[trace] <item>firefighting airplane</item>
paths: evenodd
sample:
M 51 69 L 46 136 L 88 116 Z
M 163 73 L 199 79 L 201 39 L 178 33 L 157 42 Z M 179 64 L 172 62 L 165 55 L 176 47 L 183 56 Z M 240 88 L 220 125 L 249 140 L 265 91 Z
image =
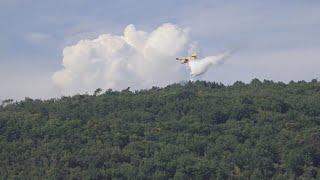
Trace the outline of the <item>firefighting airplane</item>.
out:
M 178 60 L 181 64 L 185 64 L 190 62 L 191 61 L 195 61 L 197 58 L 197 53 L 194 52 L 194 54 L 193 52 L 191 56 L 176 58 L 177 62 Z

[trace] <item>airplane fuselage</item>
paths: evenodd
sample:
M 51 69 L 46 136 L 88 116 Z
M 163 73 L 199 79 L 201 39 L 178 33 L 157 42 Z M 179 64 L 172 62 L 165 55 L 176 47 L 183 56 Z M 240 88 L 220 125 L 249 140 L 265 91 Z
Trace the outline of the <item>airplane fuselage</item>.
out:
M 181 63 L 181 64 L 185 64 L 191 61 L 197 60 L 196 59 L 196 58 L 191 56 L 189 57 L 185 57 L 177 58 L 175 59 Z
M 176 58 L 177 62 L 178 60 L 181 64 L 185 64 L 191 62 L 189 61 L 193 61 L 197 59 L 197 54 L 195 51 L 194 54 L 193 52 L 191 56 Z

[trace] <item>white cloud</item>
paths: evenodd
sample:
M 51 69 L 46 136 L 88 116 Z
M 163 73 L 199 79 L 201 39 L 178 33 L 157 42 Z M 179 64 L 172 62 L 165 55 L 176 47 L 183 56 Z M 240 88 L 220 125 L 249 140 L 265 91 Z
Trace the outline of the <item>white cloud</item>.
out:
M 121 36 L 109 34 L 101 34 L 98 38 L 90 40 L 82 40 L 72 46 L 65 47 L 63 51 L 63 69 L 54 73 L 52 78 L 55 85 L 60 89 L 62 93 L 67 94 L 90 92 L 97 88 L 112 89 L 120 90 L 129 87 L 135 89 L 148 88 L 152 86 L 163 86 L 184 80 L 188 80 L 189 74 L 186 67 L 175 61 L 176 56 L 187 54 L 189 48 L 193 49 L 198 45 L 190 40 L 187 28 L 181 28 L 174 24 L 166 23 L 149 33 L 144 31 L 137 30 L 134 25 L 128 25 Z M 199 75 L 205 73 L 210 66 L 219 64 L 230 55 L 228 51 L 226 54 L 222 54 L 201 59 L 196 62 L 189 65 L 192 75 Z
M 90 40 L 80 40 L 77 44 L 64 48 L 63 53 L 63 69 L 54 73 L 52 78 L 54 83 L 63 93 L 68 94 L 91 92 L 98 87 L 102 88 L 123 89 L 129 87 L 134 89 L 141 88 L 147 88 L 153 86 L 163 86 L 168 84 L 186 79 L 188 74 L 184 67 L 174 61 L 175 57 L 179 54 L 183 54 L 187 52 L 188 45 L 190 42 L 188 35 L 188 31 L 175 25 L 167 23 L 160 26 L 151 32 L 139 31 L 132 24 L 126 27 L 122 36 L 107 34 L 101 34 L 98 38 Z

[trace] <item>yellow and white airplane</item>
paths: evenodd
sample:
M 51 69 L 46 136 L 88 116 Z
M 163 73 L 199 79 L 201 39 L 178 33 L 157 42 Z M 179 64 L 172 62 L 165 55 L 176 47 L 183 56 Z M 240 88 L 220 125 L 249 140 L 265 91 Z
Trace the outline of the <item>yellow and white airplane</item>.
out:
M 189 61 L 193 61 L 197 59 L 197 53 L 195 52 L 191 54 L 191 56 L 176 58 L 177 62 L 178 60 L 181 64 L 185 64 L 191 62 Z

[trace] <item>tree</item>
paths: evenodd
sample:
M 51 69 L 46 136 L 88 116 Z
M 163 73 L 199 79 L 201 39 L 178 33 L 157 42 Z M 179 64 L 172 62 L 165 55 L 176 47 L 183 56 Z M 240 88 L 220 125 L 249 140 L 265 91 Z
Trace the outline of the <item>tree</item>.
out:
M 99 95 L 102 91 L 102 89 L 101 88 L 97 88 L 94 92 L 94 96 L 95 96 Z

